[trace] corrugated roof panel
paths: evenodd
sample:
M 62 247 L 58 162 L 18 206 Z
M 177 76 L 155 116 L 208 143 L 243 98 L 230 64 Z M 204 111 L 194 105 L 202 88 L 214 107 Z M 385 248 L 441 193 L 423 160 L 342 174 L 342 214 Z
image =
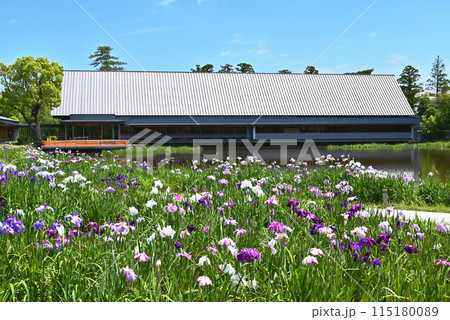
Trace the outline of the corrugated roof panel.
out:
M 64 71 L 61 106 L 52 111 L 53 116 L 68 116 L 72 114 L 109 114 L 135 116 L 261 116 L 410 116 L 414 115 L 394 76 L 382 75 L 343 75 L 267 74 L 204 73 L 156 72 L 132 72 Z

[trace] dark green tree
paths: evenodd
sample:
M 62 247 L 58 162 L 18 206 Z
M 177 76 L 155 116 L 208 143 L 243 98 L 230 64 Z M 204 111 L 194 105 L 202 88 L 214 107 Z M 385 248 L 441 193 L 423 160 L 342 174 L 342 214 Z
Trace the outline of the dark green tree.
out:
M 284 70 L 279 70 L 278 73 L 285 74 L 291 74 L 292 72 L 291 71 L 287 69 L 282 69 Z
M 245 63 L 239 63 L 236 68 L 235 67 L 236 72 L 241 73 L 255 73 L 254 69 L 253 69 L 252 65 Z
M 423 116 L 430 106 L 431 104 L 431 99 L 425 94 L 424 94 L 419 97 L 418 97 L 417 101 L 416 114 L 419 116 Z
M 36 145 L 40 145 L 42 141 L 41 129 L 40 125 L 42 117 L 49 116 L 52 109 L 59 106 L 61 102 L 61 96 L 63 73 L 63 67 L 55 62 L 50 63 L 46 58 L 23 57 L 16 60 L 16 62 L 8 66 L 0 62 L 0 72 L 1 84 L 3 88 L 0 101 L 1 105 L 1 109 L 9 110 L 16 114 L 21 116 L 34 132 Z
M 356 75 L 371 75 L 373 73 L 374 69 L 364 69 L 366 70 L 357 71 L 357 72 L 345 73 L 343 74 Z
M 422 89 L 421 85 L 419 82 L 420 77 L 419 70 L 415 68 L 410 65 L 405 67 L 397 80 L 399 84 L 411 107 L 418 113 L 417 106 L 418 106 L 419 98 L 417 95 Z
M 303 73 L 306 74 L 319 74 L 319 71 L 313 66 L 307 66 Z
M 435 99 L 430 99 L 430 104 L 422 117 L 421 127 L 421 131 L 424 136 L 430 139 L 443 139 L 447 137 L 447 133 L 450 129 L 450 94 L 441 94 Z
M 215 67 L 211 64 L 207 64 L 201 67 L 199 66 L 201 65 L 196 65 L 196 69 L 191 69 L 192 72 L 199 72 L 212 73 L 214 68 Z
M 223 65 L 219 66 L 222 68 L 217 72 L 222 73 L 234 73 L 234 71 L 233 66 L 229 64 L 224 64 L 226 65 L 221 66 Z
M 126 62 L 118 61 L 118 57 L 111 56 L 112 47 L 106 46 L 98 46 L 96 52 L 88 57 L 94 61 L 90 65 L 95 67 L 100 71 L 121 71 L 125 69 L 121 66 L 126 64 Z
M 445 72 L 445 66 L 443 61 L 440 57 L 439 54 L 433 64 L 432 69 L 430 74 L 431 78 L 427 80 L 427 89 L 431 90 L 435 90 L 436 96 L 437 97 L 440 93 L 444 92 L 444 88 L 448 88 L 446 87 L 450 84 L 449 83 L 448 79 L 446 79 L 447 74 Z

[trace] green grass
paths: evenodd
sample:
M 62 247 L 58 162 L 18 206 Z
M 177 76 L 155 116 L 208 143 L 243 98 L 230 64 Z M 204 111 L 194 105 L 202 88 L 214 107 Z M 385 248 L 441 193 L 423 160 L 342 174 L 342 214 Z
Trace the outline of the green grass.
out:
M 398 216 L 382 218 L 372 213 L 369 218 L 355 218 L 345 221 L 342 215 L 360 201 L 367 207 L 382 203 L 382 189 L 388 189 L 390 201 L 411 206 L 450 207 L 449 183 L 434 176 L 418 181 L 407 181 L 377 172 L 363 174 L 355 163 L 341 161 L 342 167 L 319 166 L 316 170 L 302 166 L 280 169 L 268 166 L 220 163 L 182 164 L 171 162 L 154 171 L 142 164 L 125 165 L 112 159 L 100 159 L 74 154 L 48 155 L 26 147 L 6 149 L 0 146 L 0 159 L 10 159 L 17 172 L 0 164 L 0 195 L 6 199 L 0 201 L 0 221 L 4 226 L 8 217 L 16 215 L 14 210 L 23 209 L 24 215 L 18 216 L 27 229 L 19 234 L 0 233 L 0 301 L 394 301 L 450 301 L 449 267 L 434 265 L 442 258 L 449 259 L 450 236 L 435 230 L 436 223 L 428 221 L 409 221 L 404 229 L 397 227 Z M 363 246 L 360 252 L 349 248 L 351 243 L 360 239 L 350 233 L 355 227 L 367 226 L 367 238 L 379 239 L 379 222 L 387 220 L 392 230 L 388 248 L 383 248 L 381 243 L 370 248 Z M 310 234 L 315 221 L 299 216 L 287 206 L 291 198 L 297 200 L 300 206 L 322 220 L 321 225 L 335 227 L 333 239 L 346 246 L 345 250 L 336 249 L 327 234 Z M 227 247 L 217 245 L 226 236 L 236 243 L 238 252 L 245 248 L 256 248 L 260 253 L 260 261 L 255 263 L 240 263 Z M 59 220 L 65 228 L 64 237 L 71 241 L 56 251 L 56 244 L 63 239 L 32 227 L 37 220 L 42 220 L 48 228 Z M 219 265 L 230 263 L 247 282 L 255 279 L 257 286 L 241 286 L 240 290 L 233 289 L 231 276 L 221 271 Z M 276 254 L 262 245 L 277 237 L 267 227 L 275 220 L 293 229 L 275 241 Z M 134 223 L 135 229 L 118 239 L 107 222 L 115 223 L 120 220 L 128 226 Z M 313 247 L 322 248 L 324 255 L 317 258 L 319 264 L 303 265 L 302 261 Z M 353 261 L 355 252 L 361 256 L 370 251 L 370 259 L 380 259 L 382 266 Z M 116 273 L 126 266 L 132 268 L 138 276 L 135 282 L 129 282 Z M 76 236 L 69 231 L 77 228 L 66 217 L 74 212 L 83 219 Z M 170 226 L 177 232 L 173 238 L 161 236 L 158 226 Z M 146 253 L 151 259 L 143 264 L 133 259 L 135 250 Z M 182 242 L 182 247 L 192 258 L 176 257 L 175 242 Z M 203 274 L 211 279 L 213 286 L 199 287 L 196 281 Z M 96 234 L 87 225 L 91 221 L 105 226 L 100 236 Z M 413 238 L 415 233 L 410 227 L 416 222 L 424 235 L 423 240 Z M 352 188 L 348 193 L 335 187 L 345 179 Z M 420 250 L 418 254 L 408 254 L 402 248 L 412 244 Z M 77 172 L 87 181 L 63 182 Z M 253 188 L 238 188 L 235 184 L 249 180 Z M 45 203 L 53 208 L 42 213 L 34 210 Z M 205 191 L 203 204 L 190 198 Z M 48 240 L 55 248 L 51 250 L 36 245 Z M 167 207 L 170 203 L 187 210 L 171 212 Z M 280 203 L 269 206 L 264 203 L 273 195 Z M 238 226 L 226 226 L 223 219 L 236 219 Z M 207 255 L 210 265 L 198 266 L 199 259 Z M 184 237 L 180 234 L 192 225 L 197 229 Z M 233 233 L 240 227 L 247 231 L 242 237 Z M 157 203 L 152 209 L 144 205 L 151 199 Z M 140 212 L 133 217 L 129 209 L 132 205 Z M 217 255 L 206 249 L 215 244 Z M 115 188 L 114 192 L 104 192 L 109 184 Z M 258 198 L 256 185 L 264 193 Z M 156 260 L 161 258 L 161 267 L 155 267 Z M 183 205 L 186 201 L 192 206 L 192 211 Z M 346 204 L 352 195 L 359 198 Z M 150 243 L 146 240 L 154 233 L 155 237 Z M 438 243 L 442 246 L 440 250 L 432 249 Z M 224 205 L 230 201 L 234 202 L 235 207 Z M 55 178 L 45 178 L 45 171 Z M 136 222 L 138 217 L 145 218 L 141 223 Z M 218 183 L 225 178 L 229 184 Z M 176 195 L 184 198 L 177 203 Z M 108 236 L 115 241 L 104 241 Z M 310 191 L 313 185 L 318 191 Z M 209 233 L 203 230 L 209 225 Z M 350 239 L 345 239 L 344 231 Z
M 329 150 L 391 150 L 414 149 L 425 149 L 446 150 L 450 149 L 450 141 L 436 141 L 438 142 L 415 143 L 411 144 L 407 143 L 394 144 L 376 143 L 357 144 L 343 145 L 328 145 L 327 148 Z

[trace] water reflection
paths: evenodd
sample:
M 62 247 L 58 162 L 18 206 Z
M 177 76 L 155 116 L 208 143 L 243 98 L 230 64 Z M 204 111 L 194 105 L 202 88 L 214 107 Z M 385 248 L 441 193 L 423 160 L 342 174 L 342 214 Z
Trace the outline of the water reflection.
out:
M 366 166 L 371 166 L 379 170 L 384 170 L 392 172 L 402 172 L 413 173 L 416 177 L 426 175 L 430 172 L 437 171 L 441 177 L 450 176 L 450 150 L 433 150 L 415 149 L 393 150 L 381 150 L 373 151 L 365 150 L 361 151 L 357 150 L 327 150 L 326 147 L 318 147 L 320 153 L 323 155 L 331 154 L 336 158 L 342 155 L 348 155 Z M 266 163 L 275 161 L 280 162 L 280 149 L 271 147 L 264 147 L 259 150 L 260 155 Z M 291 158 L 297 159 L 300 153 L 301 148 L 293 148 L 287 150 L 288 159 Z M 242 157 L 251 155 L 246 148 L 237 148 L 236 154 Z M 215 154 L 215 148 L 204 148 L 202 154 Z M 228 153 L 225 152 L 225 158 Z M 311 152 L 307 153 L 312 156 Z
M 366 150 L 362 151 L 346 150 L 328 150 L 324 147 L 319 146 L 318 149 L 321 155 L 331 154 L 334 158 L 340 158 L 342 155 L 349 156 L 360 162 L 367 167 L 370 166 L 378 170 L 385 170 L 394 173 L 407 173 L 416 177 L 426 176 L 430 172 L 436 172 L 440 175 L 441 179 L 450 179 L 450 150 L 431 150 L 415 149 L 393 150 L 382 150 L 372 151 Z M 258 151 L 264 162 L 269 163 L 275 161 L 280 164 L 280 149 L 275 147 L 262 147 Z M 297 159 L 302 148 L 298 147 L 296 148 L 288 148 L 287 153 L 287 159 L 293 158 Z M 212 147 L 203 147 L 200 157 L 209 156 L 216 154 L 216 149 Z M 253 155 L 244 147 L 238 147 L 235 154 L 243 158 Z M 179 160 L 193 160 L 193 154 L 178 154 L 173 157 Z M 224 161 L 229 154 L 226 147 L 223 153 Z M 314 159 L 313 153 L 309 150 L 308 154 Z

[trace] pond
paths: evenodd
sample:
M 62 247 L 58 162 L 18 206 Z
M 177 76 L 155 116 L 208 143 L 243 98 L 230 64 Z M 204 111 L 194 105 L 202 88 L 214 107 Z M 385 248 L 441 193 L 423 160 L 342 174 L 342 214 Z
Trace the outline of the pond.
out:
M 406 173 L 417 178 L 426 175 L 430 172 L 437 172 L 442 180 L 450 179 L 450 150 L 424 149 L 382 150 L 343 150 L 337 149 L 333 150 L 329 150 L 324 146 L 317 146 L 319 156 L 330 154 L 335 158 L 339 158 L 343 155 L 348 156 L 360 162 L 366 167 L 371 166 L 378 170 L 383 170 L 398 174 L 399 173 Z M 263 162 L 270 163 L 274 161 L 281 163 L 281 153 L 279 147 L 265 146 L 257 150 Z M 285 158 L 288 162 L 290 158 L 298 159 L 301 151 L 301 147 L 292 147 L 287 149 L 287 155 Z M 215 147 L 202 147 L 200 158 L 207 157 L 212 158 L 216 151 Z M 244 158 L 253 154 L 247 148 L 237 147 L 235 155 Z M 186 154 L 172 154 L 174 158 L 180 160 L 193 160 L 193 154 Z M 224 147 L 224 151 L 223 160 L 229 155 L 228 148 Z M 316 155 L 309 149 L 307 154 L 312 160 Z M 309 165 L 313 165 L 314 161 L 309 161 Z M 155 156 L 155 160 L 162 156 Z M 125 161 L 125 158 L 121 159 Z
M 394 173 L 405 172 L 416 177 L 427 175 L 430 172 L 437 172 L 441 177 L 441 179 L 448 179 L 450 174 L 450 150 L 422 149 L 384 150 L 342 150 L 338 149 L 334 150 L 329 150 L 324 146 L 319 146 L 318 149 L 320 154 L 325 156 L 330 154 L 337 158 L 343 155 L 349 156 L 360 162 L 367 167 L 371 166 L 376 169 L 389 171 Z M 274 161 L 280 162 L 280 149 L 272 147 L 262 147 L 258 152 L 266 163 Z M 300 148 L 287 148 L 287 159 L 293 158 L 297 159 L 301 150 Z M 246 148 L 237 148 L 236 154 L 242 156 L 251 154 Z M 215 152 L 213 148 L 204 148 L 201 154 L 210 154 Z M 312 156 L 312 151 L 307 152 Z

